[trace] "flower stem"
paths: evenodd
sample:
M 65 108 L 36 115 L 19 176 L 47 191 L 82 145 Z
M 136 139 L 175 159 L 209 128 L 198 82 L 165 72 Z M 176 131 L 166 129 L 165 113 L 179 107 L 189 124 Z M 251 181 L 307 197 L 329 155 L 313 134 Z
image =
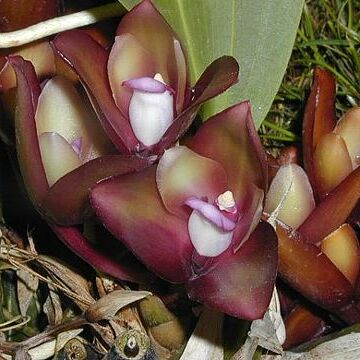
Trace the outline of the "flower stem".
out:
M 119 2 L 115 2 L 94 8 L 67 15 L 47 20 L 20 30 L 4 33 L 0 33 L 0 48 L 6 48 L 23 45 L 42 38 L 64 31 L 92 24 L 110 18 L 120 16 L 125 13 L 126 10 L 121 6 Z

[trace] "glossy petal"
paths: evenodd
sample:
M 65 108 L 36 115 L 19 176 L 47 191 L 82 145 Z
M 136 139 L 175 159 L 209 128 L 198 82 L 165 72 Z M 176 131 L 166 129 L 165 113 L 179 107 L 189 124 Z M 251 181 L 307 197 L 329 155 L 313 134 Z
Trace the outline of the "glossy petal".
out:
M 244 192 L 240 194 L 239 199 L 237 199 L 237 205 L 239 217 L 234 233 L 233 242 L 232 246 L 234 252 L 238 251 L 241 246 L 247 241 L 250 235 L 254 230 L 258 224 L 261 218 L 263 210 L 264 191 L 260 189 L 256 186 L 252 184 L 248 184 L 248 185 Z
M 44 0 L 40 1 L 36 0 L 1 0 L 1 7 L 0 32 L 4 32 L 13 31 L 30 26 L 44 20 L 55 17 L 57 16 L 59 9 L 59 0 Z
M 128 111 L 132 90 L 127 87 L 123 86 L 123 82 L 130 79 L 146 76 L 154 76 L 156 72 L 155 65 L 150 53 L 139 43 L 133 35 L 129 34 L 123 34 L 115 38 L 115 42 L 111 49 L 107 66 L 109 81 L 114 99 L 117 105 L 120 109 L 123 115 L 128 116 Z
M 80 95 L 72 83 L 64 77 L 60 76 L 56 76 L 47 81 L 41 92 L 36 112 L 36 124 L 38 135 L 47 132 L 55 132 L 62 136 L 70 145 L 81 138 L 80 155 L 80 160 L 85 161 L 90 160 L 92 156 L 98 156 L 107 151 L 107 149 L 111 149 L 110 145 L 95 115 L 91 109 L 91 105 Z
M 108 55 L 107 51 L 103 48 L 93 39 L 85 33 L 77 30 L 73 30 L 58 35 L 53 42 L 53 45 L 58 54 L 71 66 L 78 75 L 89 93 L 94 107 L 99 117 L 105 131 L 116 147 L 121 151 L 129 153 L 133 151 L 137 148 L 138 142 L 135 137 L 128 121 L 120 111 L 113 99 L 109 83 L 107 72 L 107 67 Z
M 172 282 L 184 282 L 189 275 L 189 263 L 193 249 L 188 235 L 186 222 L 167 212 L 156 189 L 155 176 L 156 168 L 152 167 L 140 172 L 104 181 L 94 187 L 91 193 L 91 203 L 96 213 L 105 226 L 133 252 L 140 260 L 161 277 Z
M 17 151 L 20 168 L 24 182 L 30 197 L 35 206 L 38 206 L 48 190 L 48 184 L 46 178 L 45 171 L 42 163 L 37 132 L 35 124 L 35 111 L 40 93 L 40 86 L 33 67 L 30 62 L 24 60 L 20 57 L 16 56 L 9 58 L 9 62 L 13 67 L 17 77 L 17 94 L 18 101 L 15 122 L 15 126 L 17 142 Z
M 243 102 L 228 109 L 216 115 L 207 121 L 199 130 L 194 137 L 191 148 L 196 152 L 203 156 L 213 159 L 220 163 L 224 168 L 228 177 L 229 188 L 234 194 L 235 199 L 239 197 L 237 192 L 243 192 L 238 185 L 243 184 L 245 188 L 248 183 L 253 183 L 262 189 L 266 189 L 267 185 L 267 174 L 266 155 L 262 146 L 259 138 L 255 129 L 251 114 L 250 106 L 248 102 Z
M 160 154 L 167 148 L 171 146 L 177 140 L 187 131 L 192 123 L 201 104 L 221 93 L 237 82 L 239 69 L 238 64 L 235 59 L 229 56 L 223 56 L 209 65 L 196 84 L 193 90 L 193 96 L 189 105 L 174 121 L 171 127 L 167 131 L 160 142 L 154 147 L 153 151 Z
M 166 131 L 171 125 L 174 119 L 174 102 L 173 93 L 167 90 L 165 85 L 159 82 L 163 86 L 164 90 L 163 92 L 148 92 L 134 89 L 132 97 L 129 106 L 129 120 L 134 133 L 138 140 L 147 147 L 150 147 L 158 143 Z M 157 80 L 151 78 L 152 82 Z
M 360 162 L 360 144 L 359 140 L 360 134 L 360 107 L 356 107 L 348 111 L 339 121 L 334 131 L 335 133 L 340 135 L 344 140 L 350 156 L 353 168 L 354 169 L 359 166 Z
M 230 231 L 234 230 L 236 225 L 235 222 L 226 217 L 223 212 L 219 210 L 219 209 L 216 205 L 210 204 L 206 201 L 201 200 L 193 197 L 186 200 L 185 204 L 195 211 L 205 219 L 207 220 L 217 227 L 219 230 Z
M 184 74 L 177 74 L 177 64 L 174 51 L 174 41 L 177 37 L 171 28 L 149 0 L 145 0 L 135 7 L 126 15 L 122 19 L 117 30 L 117 35 L 131 34 L 152 57 L 154 64 L 156 73 L 160 73 L 163 77 L 165 82 L 176 90 L 176 83 L 178 75 Z M 149 77 L 155 74 L 148 74 Z
M 316 195 L 317 195 L 317 181 L 314 173 L 313 164 L 313 154 L 316 147 L 322 136 L 330 132 L 334 129 L 336 122 L 335 105 L 336 87 L 335 78 L 327 71 L 317 67 L 314 72 L 314 78 L 310 96 L 307 103 L 303 123 L 303 146 L 304 166 Z
M 239 251 L 234 254 L 227 252 L 220 256 L 214 267 L 202 274 L 191 278 L 187 285 L 189 296 L 193 299 L 201 302 L 210 307 L 239 318 L 251 320 L 261 318 L 265 312 L 271 299 L 276 274 L 277 264 L 277 242 L 275 234 L 272 228 L 267 223 L 260 223 L 249 239 Z
M 358 239 L 354 230 L 349 224 L 344 224 L 321 241 L 321 249 L 345 276 L 354 287 L 358 277 L 360 268 L 360 249 Z
M 266 197 L 265 208 L 264 210 L 269 214 L 278 210 L 277 218 L 294 229 L 301 225 L 315 207 L 315 203 L 311 186 L 307 176 L 303 169 L 299 165 L 293 164 L 289 164 L 280 167 L 271 184 Z
M 353 288 L 346 278 L 317 246 L 307 243 L 302 239 L 300 234 L 295 232 L 278 222 L 277 221 L 276 228 L 279 244 L 279 273 L 281 278 L 312 302 L 328 310 L 337 309 L 347 305 L 351 302 L 353 292 Z
M 151 275 L 146 272 L 146 271 L 136 260 L 129 257 L 128 261 L 119 262 L 115 260 L 108 255 L 102 253 L 100 249 L 91 244 L 76 227 L 63 227 L 52 225 L 51 228 L 61 241 L 66 245 L 76 254 L 96 269 L 112 276 L 118 279 L 141 283 L 145 282 L 151 278 Z
M 177 97 L 175 102 L 176 106 L 176 113 L 179 114 L 183 107 L 185 99 L 185 95 L 188 89 L 187 78 L 187 66 L 185 56 L 182 49 L 179 41 L 175 39 L 174 42 L 174 50 L 177 68 L 177 84 L 175 88 L 174 86 L 175 92 Z
M 220 164 L 213 160 L 201 156 L 184 146 L 175 146 L 165 152 L 159 162 L 157 169 L 156 179 L 158 188 L 163 202 L 168 211 L 186 220 L 189 215 L 189 208 L 185 205 L 185 201 L 190 197 L 205 198 L 212 204 L 218 196 L 227 190 L 227 176 Z
M 346 145 L 342 137 L 334 133 L 328 133 L 322 137 L 317 146 L 313 155 L 313 170 L 317 180 L 317 189 L 319 197 L 322 199 L 343 180 L 345 179 L 348 174 L 352 171 L 352 162 Z
M 191 214 L 188 221 L 188 230 L 191 242 L 199 255 L 207 257 L 216 257 L 222 253 L 230 246 L 233 235 L 233 231 L 226 231 L 216 225 L 214 221 L 210 221 L 209 218 L 199 211 L 195 209 Z M 222 226 L 222 221 L 231 221 L 221 214 L 220 211 L 215 208 L 216 207 L 207 203 L 205 205 L 207 209 L 206 212 L 209 213 L 209 209 L 217 215 L 216 219 Z M 233 228 L 235 225 L 233 222 Z M 203 212 L 204 208 L 202 208 Z
M 152 77 L 144 77 L 132 78 L 123 82 L 123 86 L 127 87 L 133 90 L 137 90 L 142 92 L 155 93 L 163 93 L 167 90 L 168 90 L 172 89 L 162 82 Z
M 321 317 L 316 314 L 312 311 L 302 306 L 297 306 L 290 314 L 285 320 L 286 334 L 286 340 L 283 346 L 285 349 L 289 349 L 295 346 L 319 337 L 329 330 L 329 327 Z
M 66 225 L 80 223 L 89 215 L 88 198 L 90 188 L 99 181 L 112 176 L 124 174 L 142 169 L 150 165 L 152 159 L 145 159 L 134 156 L 108 155 L 89 161 L 79 168 L 69 173 L 52 186 L 43 200 L 42 204 L 46 217 L 59 224 Z
M 59 179 L 81 165 L 81 160 L 70 144 L 59 134 L 46 132 L 39 137 L 39 144 L 42 161 L 45 171 L 47 180 L 50 187 Z
M 360 197 L 360 168 L 357 168 L 342 181 L 336 188 L 332 190 L 326 198 L 318 205 L 304 222 L 298 229 L 299 233 L 309 242 L 316 244 L 344 223 L 355 207 Z

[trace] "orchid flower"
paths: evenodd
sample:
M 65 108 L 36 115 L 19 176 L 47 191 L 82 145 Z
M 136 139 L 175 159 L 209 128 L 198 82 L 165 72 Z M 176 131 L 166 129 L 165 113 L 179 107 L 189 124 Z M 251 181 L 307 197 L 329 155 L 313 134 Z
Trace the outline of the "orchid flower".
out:
M 185 283 L 190 297 L 229 314 L 246 319 L 253 319 L 262 317 L 270 301 L 277 270 L 277 239 L 270 225 L 260 221 L 263 198 L 267 180 L 266 158 L 252 121 L 249 104 L 245 102 L 228 109 L 208 120 L 186 145 L 176 146 L 165 151 L 158 164 L 142 171 L 102 181 L 91 190 L 91 203 L 102 223 L 145 264 L 159 276 L 171 282 Z
M 84 107 L 84 100 L 69 81 L 62 77 L 53 77 L 41 88 L 32 64 L 18 56 L 9 57 L 9 62 L 14 68 L 17 78 L 17 110 L 15 120 L 18 159 L 22 176 L 27 190 L 32 202 L 60 239 L 73 251 L 96 268 L 119 278 L 136 281 L 142 278 L 142 269 L 136 266 L 127 267 L 104 254 L 87 241 L 76 227 L 57 226 L 48 212 L 52 201 L 54 207 L 58 207 L 60 217 L 64 209 L 63 222 L 69 221 L 65 214 L 72 213 L 73 221 L 83 218 L 89 213 L 87 203 L 88 189 L 99 180 L 117 174 L 121 174 L 142 169 L 150 164 L 151 160 L 129 155 L 113 155 L 111 145 L 96 122 L 89 108 Z
M 358 108 L 351 109 L 336 124 L 335 109 L 335 80 L 326 70 L 316 69 L 314 73 L 314 80 L 304 117 L 304 163 L 306 172 L 297 164 L 284 165 L 280 167 L 272 182 L 267 196 L 265 208 L 266 212 L 276 214 L 275 224 L 279 242 L 279 275 L 292 287 L 315 304 L 337 315 L 349 324 L 360 321 L 360 312 L 358 308 L 360 297 L 360 250 L 359 241 L 355 232 L 350 224 L 359 220 L 358 205 L 360 195 L 360 171 L 357 161 L 359 150 L 357 138 L 360 118 Z M 286 321 L 287 328 L 292 330 L 288 344 L 299 343 L 299 338 L 311 336 L 325 329 L 324 322 L 314 313 L 298 305 Z M 298 321 L 306 318 L 306 323 Z
M 187 62 L 181 43 L 171 28 L 149 0 L 144 0 L 123 17 L 117 30 L 115 40 L 110 53 L 85 33 L 77 30 L 66 32 L 57 36 L 53 42 L 54 49 L 73 69 L 79 76 L 90 96 L 105 131 L 117 149 L 124 153 L 137 153 L 147 156 L 152 154 L 159 155 L 172 145 L 184 134 L 191 124 L 201 104 L 223 91 L 236 82 L 238 74 L 238 65 L 232 57 L 225 56 L 215 61 L 206 69 L 192 90 L 189 85 Z

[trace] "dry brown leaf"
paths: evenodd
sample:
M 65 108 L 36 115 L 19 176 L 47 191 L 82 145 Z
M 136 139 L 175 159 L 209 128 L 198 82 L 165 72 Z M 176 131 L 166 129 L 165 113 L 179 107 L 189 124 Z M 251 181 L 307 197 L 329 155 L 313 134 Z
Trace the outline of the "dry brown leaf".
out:
M 109 320 L 113 318 L 119 310 L 128 305 L 146 297 L 152 294 L 146 291 L 117 290 L 116 290 L 101 298 L 95 303 L 89 306 L 85 313 L 86 318 L 91 322 L 96 322 L 104 319 Z
M 25 316 L 30 305 L 35 295 L 39 285 L 39 281 L 37 277 L 24 270 L 17 270 L 17 294 L 19 302 L 20 311 L 22 316 Z
M 49 325 L 55 325 L 61 323 L 63 317 L 63 313 L 61 303 L 60 297 L 59 296 L 55 289 L 50 285 L 49 286 L 49 294 L 43 306 L 43 310 L 47 317 Z
M 39 256 L 37 260 L 48 272 L 51 276 L 55 276 L 58 283 L 72 292 L 78 295 L 79 299 L 73 299 L 82 310 L 85 310 L 88 306 L 90 304 L 94 303 L 95 301 L 90 293 L 88 282 L 84 278 L 74 271 L 70 269 L 66 266 L 54 259 L 50 257 L 46 256 Z
M 222 360 L 224 356 L 224 350 L 222 344 L 222 334 L 223 314 L 206 308 L 204 308 L 201 314 L 195 329 L 189 340 L 181 357 L 180 360 L 197 360 L 201 359 L 212 360 Z

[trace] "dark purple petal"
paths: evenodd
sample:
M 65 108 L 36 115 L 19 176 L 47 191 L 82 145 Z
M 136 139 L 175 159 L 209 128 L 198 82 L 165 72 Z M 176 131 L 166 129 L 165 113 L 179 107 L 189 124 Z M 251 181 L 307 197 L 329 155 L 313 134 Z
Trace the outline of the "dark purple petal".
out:
M 173 92 L 175 91 L 170 88 L 170 87 L 163 83 L 162 82 L 150 77 L 140 77 L 142 78 L 138 78 L 127 80 L 123 82 L 123 86 L 125 86 L 131 89 L 140 91 L 144 92 L 155 93 L 162 93 L 166 91 L 167 90 Z
M 38 208 L 48 189 L 48 184 L 43 166 L 39 147 L 38 138 L 35 121 L 35 113 L 40 92 L 40 86 L 33 67 L 31 63 L 18 56 L 9 57 L 9 63 L 13 66 L 17 79 L 17 110 L 15 120 L 16 146 L 20 168 L 24 182 L 30 197 L 34 205 Z
M 229 219 L 224 215 L 222 213 L 216 206 L 208 203 L 197 198 L 191 197 L 185 201 L 185 204 L 194 210 L 197 210 L 201 214 L 208 220 L 218 227 L 218 228 L 227 231 L 231 231 L 235 229 L 236 223 Z
M 112 276 L 118 279 L 140 283 L 149 280 L 152 276 L 136 260 L 130 257 L 127 261 L 120 262 L 115 260 L 108 255 L 102 253 L 100 249 L 91 244 L 76 227 L 63 227 L 54 225 L 50 225 L 53 231 L 64 244 L 71 250 L 85 261 L 96 269 Z
M 108 155 L 91 160 L 80 167 L 70 172 L 60 179 L 52 186 L 41 204 L 45 215 L 57 224 L 68 225 L 81 223 L 90 212 L 88 201 L 89 189 L 99 181 L 112 176 L 124 174 L 140 170 L 148 166 L 152 163 L 153 159 L 127 155 Z
M 277 241 L 275 233 L 271 226 L 266 223 L 260 223 L 247 242 L 241 248 L 237 253 L 233 254 L 228 251 L 218 257 L 213 263 L 213 267 L 204 269 L 204 273 L 192 277 L 187 284 L 188 293 L 191 298 L 201 302 L 208 306 L 236 317 L 251 320 L 261 318 L 267 309 L 272 295 L 276 275 L 277 265 Z
M 157 191 L 155 179 L 155 166 L 139 172 L 122 176 L 101 182 L 92 189 L 90 198 L 92 206 L 100 219 L 113 235 L 121 241 L 147 266 L 162 278 L 172 282 L 183 282 L 188 278 L 190 269 L 190 261 L 193 250 L 188 234 L 186 222 L 171 214 L 166 210 Z
M 306 243 L 301 237 L 301 235 L 285 225 L 277 221 L 276 228 L 279 244 L 279 271 L 280 277 L 309 300 L 322 307 L 328 310 L 339 309 L 351 303 L 354 290 L 351 284 L 326 255 L 322 253 L 320 248 L 312 244 Z
M 249 236 L 256 227 L 261 219 L 263 207 L 264 191 L 260 189 L 253 184 L 247 184 L 246 188 L 244 187 L 245 192 L 241 194 L 240 198 L 237 202 L 238 214 L 238 219 L 234 233 L 232 245 L 235 252 L 243 245 L 242 244 L 248 240 Z
M 360 167 L 359 167 L 348 175 L 336 188 L 332 190 L 324 200 L 318 204 L 308 217 L 298 229 L 298 231 L 306 241 L 315 244 L 319 243 L 325 237 L 335 230 L 344 223 L 355 208 L 360 197 Z
M 99 117 L 105 131 L 116 147 L 121 151 L 128 153 L 135 151 L 138 145 L 138 142 L 134 135 L 129 122 L 120 111 L 116 105 L 113 98 L 109 83 L 107 71 L 108 52 L 92 38 L 84 32 L 77 30 L 72 30 L 58 35 L 53 42 L 53 45 L 58 54 L 70 65 L 79 76 L 91 98 L 94 107 Z
M 317 186 L 318 180 L 315 173 L 313 161 L 313 155 L 316 147 L 322 136 L 330 132 L 334 129 L 336 122 L 335 106 L 336 86 L 335 78 L 327 71 L 317 67 L 314 72 L 314 79 L 310 95 L 306 106 L 303 124 L 303 148 L 304 166 L 309 178 L 311 184 L 314 190 L 316 197 L 318 197 L 317 190 Z
M 174 122 L 166 132 L 160 142 L 154 147 L 153 152 L 160 154 L 169 147 L 181 137 L 189 128 L 200 106 L 206 101 L 216 96 L 224 91 L 237 82 L 238 78 L 239 67 L 238 64 L 234 58 L 229 56 L 223 56 L 209 65 L 196 84 L 193 91 L 193 97 L 189 105 L 174 121 Z
M 267 188 L 267 166 L 266 155 L 254 126 L 249 102 L 244 102 L 229 108 L 211 118 L 202 125 L 192 140 L 190 146 L 193 150 L 201 155 L 217 161 L 223 166 L 228 176 L 229 189 L 234 193 L 235 199 L 238 199 L 237 190 L 243 193 L 245 192 L 238 187 L 248 186 L 247 183 L 252 183 L 264 190 Z

